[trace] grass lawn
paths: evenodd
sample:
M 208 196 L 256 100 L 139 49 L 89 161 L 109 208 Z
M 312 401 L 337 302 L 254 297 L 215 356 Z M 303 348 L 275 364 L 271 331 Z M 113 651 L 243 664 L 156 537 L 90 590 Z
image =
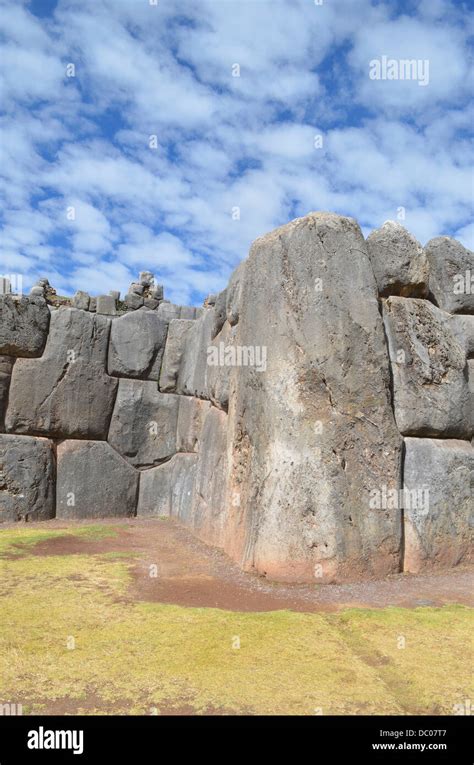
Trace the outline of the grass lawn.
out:
M 0 532 L 0 703 L 23 704 L 23 713 L 150 714 L 172 713 L 341 714 L 453 714 L 454 706 L 473 698 L 472 657 L 473 610 L 465 606 L 368 609 L 348 609 L 335 612 L 301 613 L 285 610 L 255 613 L 165 605 L 133 599 L 130 588 L 133 554 L 33 554 L 36 544 L 53 536 L 80 535 L 99 540 L 115 531 L 99 524 L 67 530 L 8 529 Z

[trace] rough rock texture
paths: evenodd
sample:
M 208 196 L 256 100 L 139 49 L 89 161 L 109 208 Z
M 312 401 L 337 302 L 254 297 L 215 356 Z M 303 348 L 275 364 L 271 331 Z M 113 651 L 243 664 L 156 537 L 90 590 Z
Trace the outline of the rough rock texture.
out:
M 116 315 L 116 302 L 114 297 L 110 295 L 101 295 L 97 297 L 96 304 L 96 311 L 98 314 L 111 315 Z
M 47 304 L 42 297 L 16 298 L 10 295 L 0 295 L 0 355 L 9 355 L 17 357 L 33 358 L 41 356 L 47 338 L 50 315 Z
M 224 548 L 228 533 L 234 534 L 234 528 L 227 526 L 227 500 L 226 481 L 228 473 L 227 450 L 227 428 L 228 422 L 226 414 L 211 406 L 208 411 L 202 428 L 200 449 L 194 479 L 194 500 L 191 517 L 179 514 L 180 520 L 190 526 L 199 537 L 205 541 Z
M 106 443 L 83 440 L 67 440 L 59 444 L 57 451 L 57 483 L 56 514 L 58 518 L 94 518 L 120 516 L 125 517 L 135 515 L 138 493 L 138 472 L 131 466 Z
M 142 310 L 126 314 L 112 322 L 108 360 L 109 375 L 154 380 L 158 381 L 167 333 L 167 323 L 160 318 L 155 311 Z
M 54 517 L 55 511 L 54 480 L 54 465 L 52 443 L 47 439 L 13 435 L 0 435 L 0 522 L 24 520 L 34 521 L 45 520 Z
M 443 437 L 470 437 L 470 404 L 467 375 L 466 355 L 464 349 L 457 341 L 445 319 L 445 315 L 428 301 L 390 297 L 384 304 L 384 320 L 388 340 L 393 378 L 393 398 L 396 422 L 401 433 L 408 435 Z
M 208 399 L 210 395 L 208 380 L 209 367 L 208 362 L 208 349 L 211 345 L 212 335 L 215 319 L 215 313 L 213 308 L 208 308 L 200 318 L 194 321 L 190 331 L 186 334 L 185 345 L 177 381 L 177 393 Z
M 209 402 L 191 397 L 184 397 L 179 397 L 179 407 L 177 429 L 177 439 L 176 443 L 177 451 L 182 452 L 198 452 L 200 448 L 203 428 L 205 420 L 211 405 Z
M 72 308 L 62 308 L 52 313 L 50 331 L 43 356 L 39 359 L 18 359 L 14 365 L 5 425 L 8 432 L 36 435 L 46 435 L 57 438 L 81 438 L 106 439 L 118 381 L 106 375 L 105 368 L 110 322 L 108 318 Z
M 468 358 L 474 357 L 474 315 L 464 315 L 460 314 L 452 315 L 441 311 L 437 314 L 442 321 L 446 321 L 450 329 L 457 341 L 463 348 Z
M 226 549 L 246 567 L 279 579 L 329 581 L 360 576 L 383 575 L 398 570 L 400 557 L 400 514 L 395 511 L 369 511 L 369 493 L 384 483 L 399 486 L 401 442 L 390 405 L 389 368 L 375 282 L 362 233 L 354 220 L 320 212 L 298 219 L 253 243 L 243 279 L 237 345 L 266 348 L 266 371 L 259 372 L 253 366 L 241 367 L 234 376 L 229 417 L 232 429 L 232 469 L 229 495 L 240 494 L 240 506 L 233 509 L 227 524 Z
M 109 431 L 108 440 L 115 450 L 136 467 L 151 467 L 170 458 L 176 451 L 179 398 L 172 394 L 163 394 L 159 392 L 155 382 L 126 379 L 121 379 Z
M 0 432 L 5 431 L 5 425 L 4 420 L 7 406 L 9 389 L 12 370 L 14 362 L 14 358 L 7 356 L 0 356 Z
M 474 473 L 474 449 L 468 442 L 454 439 L 444 440 L 405 438 L 406 451 L 404 473 L 404 486 L 416 500 L 410 502 L 414 507 L 405 508 L 404 570 L 415 573 L 430 567 L 453 566 L 468 559 L 472 551 L 472 530 L 474 526 L 474 503 L 472 484 Z M 427 490 L 427 494 L 421 495 L 421 502 L 418 493 Z
M 166 392 L 175 392 L 178 376 L 183 355 L 185 348 L 186 335 L 194 324 L 193 320 L 172 319 L 169 324 L 165 347 L 160 374 L 159 385 L 161 391 Z
M 398 295 L 412 297 L 427 297 L 429 289 L 428 284 L 429 278 L 427 258 L 420 243 L 402 226 L 398 223 L 393 221 L 386 221 L 382 227 L 374 231 L 367 239 L 367 249 L 373 268 L 379 292 L 381 296 Z
M 141 473 L 139 498 L 137 516 L 173 516 L 189 525 L 191 521 L 193 512 L 194 486 L 196 468 L 198 457 L 194 454 L 177 454 L 169 462 Z
M 459 313 L 474 314 L 474 253 L 464 247 L 461 243 L 450 237 L 441 236 L 430 240 L 425 247 L 430 269 L 430 277 L 429 281 L 430 291 L 439 307 L 451 313 Z
M 79 292 L 72 300 L 58 295 L 45 277 L 37 281 L 38 298 L 2 297 L 0 319 L 0 336 L 7 350 L 0 357 L 0 428 L 9 434 L 0 436 L 0 518 L 57 517 L 67 518 L 142 515 L 174 517 L 206 542 L 222 547 L 243 567 L 275 579 L 321 583 L 381 577 L 396 571 L 455 564 L 468 559 L 467 517 L 472 507 L 474 404 L 474 314 L 470 308 L 472 255 L 451 239 L 433 240 L 427 247 L 434 276 L 427 292 L 427 259 L 417 241 L 398 224 L 386 224 L 365 242 L 355 221 L 329 213 L 312 213 L 255 241 L 248 259 L 236 268 L 224 290 L 206 297 L 202 309 L 163 301 L 163 288 L 149 271 L 142 271 L 122 303 L 117 291 L 95 298 Z M 406 497 L 425 489 L 431 502 L 425 515 Z M 463 277 L 461 298 L 452 288 Z M 401 431 L 408 436 L 404 462 Z

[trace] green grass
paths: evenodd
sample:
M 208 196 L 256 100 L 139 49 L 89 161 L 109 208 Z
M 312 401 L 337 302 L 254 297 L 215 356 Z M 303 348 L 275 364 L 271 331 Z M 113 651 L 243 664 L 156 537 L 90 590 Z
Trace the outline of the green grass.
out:
M 105 555 L 29 556 L 31 546 L 49 537 L 68 534 L 97 537 L 115 531 L 106 527 L 94 526 L 66 530 L 42 531 L 24 529 L 1 532 L 0 541 L 4 552 L 18 549 L 11 546 L 22 543 L 22 555 L 0 560 L 0 702 L 21 703 L 25 713 L 56 711 L 64 701 L 72 713 L 150 714 L 181 707 L 201 714 L 209 710 L 271 714 L 348 714 L 453 713 L 453 705 L 473 697 L 468 668 L 472 665 L 472 610 L 462 606 L 411 609 L 391 608 L 376 610 L 350 609 L 336 613 L 305 614 L 288 611 L 239 613 L 207 608 L 193 608 L 134 601 L 130 593 L 130 564 L 114 553 Z

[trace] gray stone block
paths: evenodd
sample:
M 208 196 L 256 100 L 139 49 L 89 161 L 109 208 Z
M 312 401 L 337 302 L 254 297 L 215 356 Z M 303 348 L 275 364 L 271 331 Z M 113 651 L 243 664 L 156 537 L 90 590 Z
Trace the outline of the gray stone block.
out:
M 135 516 L 138 496 L 138 472 L 110 447 L 107 443 L 84 440 L 67 440 L 58 445 L 57 454 L 57 479 L 56 516 L 62 519 L 120 517 Z

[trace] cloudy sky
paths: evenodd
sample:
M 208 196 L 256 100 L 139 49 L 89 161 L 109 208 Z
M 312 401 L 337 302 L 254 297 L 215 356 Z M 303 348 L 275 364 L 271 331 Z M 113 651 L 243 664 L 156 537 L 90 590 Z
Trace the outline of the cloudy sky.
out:
M 424 243 L 434 236 L 448 234 L 473 247 L 471 127 L 474 123 L 472 99 L 472 0 L 193 0 L 0 0 L 0 60 L 2 69 L 0 167 L 1 204 L 0 273 L 22 273 L 26 288 L 44 274 L 62 295 L 82 288 L 94 295 L 118 287 L 123 293 L 140 268 L 152 270 L 165 285 L 165 296 L 176 302 L 198 304 L 207 293 L 221 289 L 255 237 L 311 210 L 329 210 L 357 217 L 365 233 L 405 213 L 404 225 Z M 370 79 L 370 61 L 383 58 L 429 60 L 429 82 Z

